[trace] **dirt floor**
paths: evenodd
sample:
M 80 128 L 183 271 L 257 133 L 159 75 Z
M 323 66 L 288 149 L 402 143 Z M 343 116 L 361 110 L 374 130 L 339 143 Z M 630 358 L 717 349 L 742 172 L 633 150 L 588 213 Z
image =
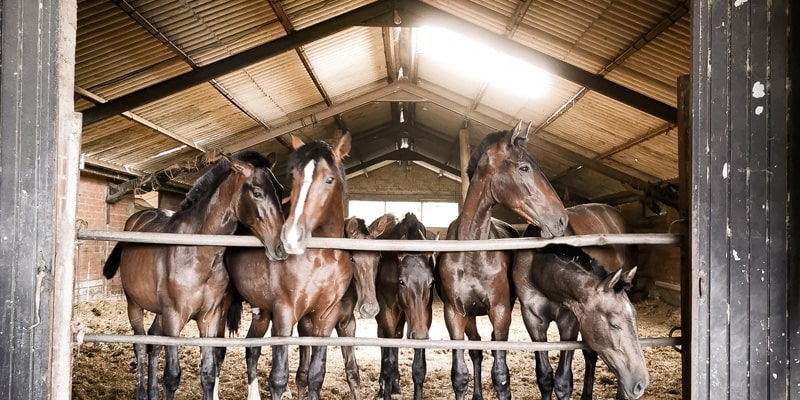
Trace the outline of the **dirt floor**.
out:
M 129 399 L 134 397 L 136 377 L 132 345 L 87 343 L 74 351 L 73 399 Z M 681 395 L 681 370 L 679 353 L 670 347 L 644 348 L 651 379 L 643 399 L 679 399 Z M 131 334 L 124 300 L 84 303 L 79 306 L 79 315 L 86 327 L 86 333 L 109 334 Z M 639 317 L 639 332 L 642 337 L 667 337 L 670 329 L 680 323 L 679 309 L 658 300 L 647 300 L 636 304 Z M 428 369 L 424 395 L 425 399 L 453 398 L 453 393 L 450 380 L 451 352 L 447 350 L 427 350 Z M 511 373 L 512 397 L 524 399 L 541 398 L 535 382 L 534 361 L 531 352 L 508 352 L 508 363 Z M 222 367 L 220 399 L 246 399 L 246 371 L 243 348 L 231 348 Z M 201 399 L 198 365 L 200 357 L 198 347 L 179 348 L 183 372 L 181 384 L 176 394 L 176 399 Z M 361 390 L 363 399 L 376 398 L 380 365 L 380 349 L 371 347 L 356 347 L 356 353 L 361 373 Z M 344 378 L 342 358 L 339 349 L 331 347 L 328 354 L 327 373 L 323 386 L 322 399 L 350 399 L 350 393 Z M 595 388 L 595 399 L 613 399 L 616 389 L 615 378 L 599 360 Z M 401 384 L 404 398 L 413 398 L 413 389 L 410 374 L 413 351 L 401 349 Z M 270 367 L 270 348 L 265 347 L 259 362 L 259 376 L 262 398 L 269 398 L 267 391 L 267 378 Z M 448 339 L 442 316 L 441 302 L 435 302 L 431 339 Z M 490 371 L 492 358 L 490 353 L 486 351 L 483 362 L 483 392 L 487 399 L 496 398 L 491 383 Z M 509 338 L 513 341 L 530 341 L 516 306 Z M 583 361 L 581 354 L 576 354 L 573 368 L 575 379 L 573 398 L 578 398 L 582 387 Z M 376 325 L 374 320 L 358 320 L 358 337 L 375 337 Z M 294 376 L 297 366 L 297 348 L 290 345 L 290 390 L 295 393 Z M 491 330 L 488 320 L 483 316 L 480 320 L 482 338 L 489 338 Z M 183 336 L 197 336 L 196 326 L 191 322 L 183 331 Z M 557 362 L 557 352 L 550 352 L 552 365 Z M 239 336 L 244 336 L 249 322 L 245 322 Z M 557 340 L 555 329 L 551 327 L 551 341 Z M 467 354 L 467 363 L 471 371 L 471 363 Z

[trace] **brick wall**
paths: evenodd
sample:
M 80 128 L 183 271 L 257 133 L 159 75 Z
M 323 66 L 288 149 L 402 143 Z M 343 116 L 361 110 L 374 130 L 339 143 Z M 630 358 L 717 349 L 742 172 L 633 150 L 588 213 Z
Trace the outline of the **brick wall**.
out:
M 123 230 L 125 222 L 134 209 L 133 196 L 129 196 L 114 204 L 109 204 L 105 201 L 107 193 L 108 183 L 106 178 L 98 177 L 94 175 L 81 173 L 79 185 L 77 217 L 79 221 L 85 221 L 85 229 L 92 230 Z M 108 255 L 116 242 L 94 241 L 81 241 L 78 255 L 76 275 L 77 292 L 79 300 L 90 300 L 123 295 L 118 276 L 108 282 L 102 274 L 103 265 Z

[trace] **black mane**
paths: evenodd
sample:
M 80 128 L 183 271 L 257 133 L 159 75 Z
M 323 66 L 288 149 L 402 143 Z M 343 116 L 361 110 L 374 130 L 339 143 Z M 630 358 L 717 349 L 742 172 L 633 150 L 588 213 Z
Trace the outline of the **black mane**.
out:
M 599 263 L 580 248 L 565 244 L 550 244 L 539 250 L 540 253 L 546 253 L 553 254 L 563 259 L 569 259 L 577 264 L 586 271 L 591 272 L 601 279 L 605 279 L 609 275 L 607 270 Z
M 486 135 L 474 150 L 471 155 L 468 165 L 467 171 L 468 177 L 471 180 L 480 159 L 490 146 L 500 141 L 509 131 L 500 131 Z
M 202 199 L 211 194 L 228 175 L 231 170 L 230 163 L 224 158 L 219 161 L 209 170 L 205 174 L 198 178 L 193 186 L 187 193 L 180 205 L 181 211 L 189 209 L 196 204 Z M 231 158 L 247 162 L 258 168 L 267 169 L 271 168 L 271 163 L 268 158 L 255 151 L 242 151 L 232 154 Z

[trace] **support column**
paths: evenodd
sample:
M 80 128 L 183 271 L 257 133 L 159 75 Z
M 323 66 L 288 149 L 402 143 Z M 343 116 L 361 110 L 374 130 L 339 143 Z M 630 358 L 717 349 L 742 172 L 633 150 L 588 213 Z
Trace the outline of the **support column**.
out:
M 467 169 L 470 157 L 469 131 L 465 128 L 459 130 L 459 149 L 461 173 L 461 180 L 462 194 L 460 206 L 463 206 L 463 202 L 466 196 L 469 185 L 469 179 L 467 173 Z

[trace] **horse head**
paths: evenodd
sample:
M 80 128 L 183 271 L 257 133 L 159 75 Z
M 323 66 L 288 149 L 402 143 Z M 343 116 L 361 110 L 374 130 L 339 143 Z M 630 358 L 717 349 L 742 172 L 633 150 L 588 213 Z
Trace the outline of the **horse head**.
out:
M 342 237 L 343 233 L 344 210 L 343 199 L 346 181 L 342 159 L 348 154 L 351 144 L 351 135 L 347 133 L 341 137 L 333 147 L 322 141 L 315 141 L 305 144 L 296 136 L 292 136 L 292 144 L 295 151 L 290 155 L 289 167 L 292 178 L 291 201 L 291 209 L 281 232 L 281 238 L 288 254 L 301 254 L 305 251 L 309 238 L 313 235 L 320 237 Z
M 625 272 L 619 270 L 600 281 L 580 303 L 571 308 L 577 317 L 582 338 L 592 350 L 596 351 L 600 357 L 617 377 L 620 388 L 629 399 L 639 399 L 649 384 L 649 376 L 638 336 L 636 317 L 636 312 L 625 291 L 632 286 L 632 280 L 636 272 L 636 267 Z
M 236 186 L 240 189 L 233 202 L 234 211 L 240 224 L 247 227 L 264 245 L 266 256 L 271 260 L 283 260 L 287 258 L 280 236 L 281 228 L 284 222 L 278 190 L 280 186 L 269 168 L 274 162 L 274 153 L 265 167 L 255 166 L 235 155 L 226 159 L 237 182 Z
M 470 178 L 470 190 L 485 191 L 494 203 L 502 204 L 522 217 L 530 224 L 542 229 L 542 237 L 549 238 L 562 235 L 567 225 L 567 214 L 562 202 L 537 163 L 527 149 L 527 137 L 530 125 L 523 129 L 521 120 L 512 130 L 493 133 L 486 136 L 473 153 L 468 166 L 468 174 Z
M 379 311 L 379 306 L 375 290 L 375 280 L 377 273 L 378 265 L 380 261 L 381 253 L 377 251 L 359 251 L 355 250 L 350 252 L 353 265 L 354 277 L 358 297 L 356 306 L 362 319 L 374 318 Z M 357 239 L 373 239 L 374 237 L 362 218 L 350 217 L 345 222 L 345 237 Z
M 399 274 L 398 278 L 399 292 L 399 300 L 404 311 L 408 325 L 407 338 L 412 339 L 427 339 L 432 319 L 432 310 L 431 312 L 434 278 L 431 253 L 409 252 L 396 252 Z M 398 231 L 401 240 L 426 240 L 426 229 L 413 213 L 408 213 L 398 226 Z

